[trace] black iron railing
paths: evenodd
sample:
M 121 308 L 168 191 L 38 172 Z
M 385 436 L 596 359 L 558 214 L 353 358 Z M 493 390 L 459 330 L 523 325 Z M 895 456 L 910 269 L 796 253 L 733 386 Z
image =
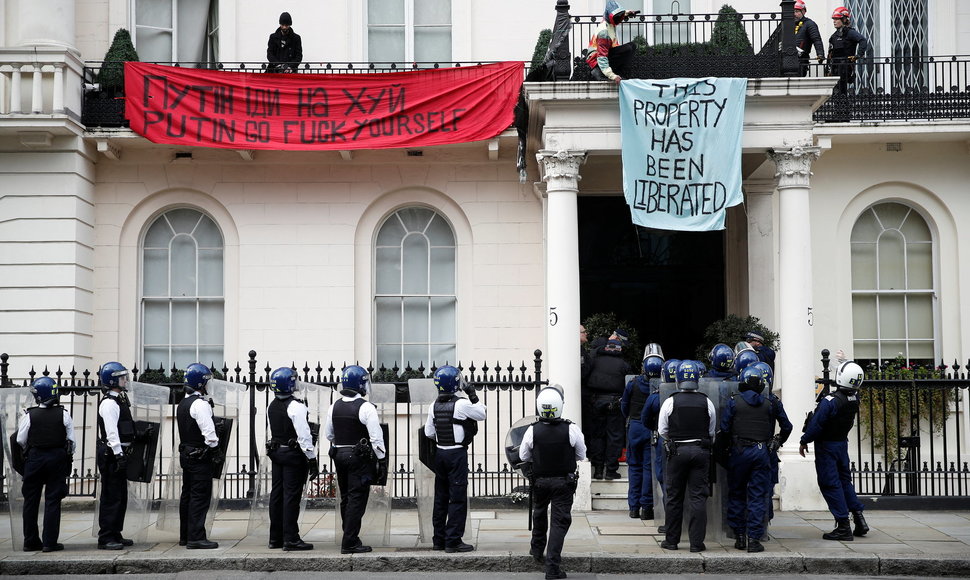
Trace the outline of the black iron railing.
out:
M 471 496 L 498 497 L 507 496 L 527 482 L 507 464 L 504 452 L 506 435 L 513 423 L 525 416 L 533 416 L 536 392 L 543 383 L 541 351 L 535 350 L 530 364 L 459 365 L 469 383 L 475 386 L 488 410 L 488 417 L 469 449 L 469 484 Z M 227 453 L 227 473 L 222 482 L 221 498 L 230 500 L 252 498 L 255 489 L 258 470 L 264 466 L 266 431 L 265 410 L 272 398 L 268 379 L 273 369 L 268 363 L 260 370 L 255 351 L 250 351 L 246 366 L 213 368 L 217 377 L 240 385 L 243 394 L 238 402 L 238 423 L 248 427 L 234 429 Z M 74 463 L 69 479 L 71 496 L 97 497 L 100 482 L 94 457 L 97 434 L 97 405 L 101 394 L 96 372 L 30 371 L 27 378 L 14 379 L 7 374 L 9 356 L 0 353 L 0 386 L 7 388 L 26 387 L 38 376 L 52 376 L 60 386 L 61 402 L 72 414 L 78 439 Z M 393 498 L 415 497 L 414 470 L 417 454 L 411 443 L 411 436 L 424 422 L 414 424 L 409 411 L 409 392 L 407 378 L 430 378 L 436 367 L 408 366 L 404 368 L 369 368 L 373 381 L 395 384 L 394 420 L 388 421 L 390 434 L 388 453 Z M 338 395 L 341 368 L 331 364 L 326 368 L 318 363 L 315 367 L 294 368 L 301 380 L 316 387 L 314 391 L 303 394 L 311 411 L 320 410 L 322 422 L 326 410 Z M 182 383 L 167 381 L 182 376 L 179 368 L 142 371 L 136 367 L 132 369 L 133 378 L 171 388 L 170 407 L 165 420 L 172 422 L 176 406 L 184 395 Z M 326 454 L 327 442 L 322 440 L 320 456 L 322 475 L 308 490 L 308 497 L 333 497 L 333 467 Z M 175 440 L 175 428 L 169 428 L 169 441 L 160 445 L 156 463 L 155 493 L 162 498 Z

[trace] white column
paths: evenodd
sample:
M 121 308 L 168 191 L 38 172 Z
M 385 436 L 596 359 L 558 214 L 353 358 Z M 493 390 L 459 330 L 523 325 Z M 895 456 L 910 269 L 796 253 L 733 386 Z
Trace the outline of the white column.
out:
M 563 151 L 541 150 L 536 154 L 543 170 L 543 179 L 546 183 L 547 210 L 546 221 L 546 277 L 548 348 L 545 358 L 547 362 L 547 374 L 550 384 L 560 383 L 565 391 L 564 415 L 579 424 L 581 419 L 580 361 L 579 325 L 580 319 L 578 232 L 577 199 L 578 195 L 579 167 L 587 160 L 585 151 Z
M 779 192 L 779 314 L 778 327 L 782 347 L 778 354 L 776 382 L 782 390 L 782 401 L 795 428 L 789 441 L 781 450 L 782 459 L 780 480 L 781 506 L 784 510 L 824 509 L 824 503 L 817 488 L 812 455 L 802 459 L 797 452 L 800 429 L 806 414 L 814 408 L 814 364 L 813 293 L 810 205 L 810 185 L 811 165 L 821 152 L 818 147 L 796 146 L 789 149 L 768 151 L 768 156 L 776 165 L 777 188 Z
M 766 327 L 777 330 L 776 306 L 776 260 L 773 197 L 776 187 L 775 179 L 748 180 L 743 184 L 746 195 L 748 267 L 748 302 L 750 314 L 759 318 Z
M 43 88 L 42 65 L 36 63 L 32 65 L 33 69 L 32 82 L 31 112 L 36 114 L 43 112 Z
M 65 88 L 64 85 L 64 65 L 61 63 L 54 63 L 54 78 L 52 102 L 52 111 L 56 114 L 65 112 L 64 101 Z
M 9 112 L 13 114 L 18 114 L 22 112 L 22 107 L 21 103 L 22 95 L 22 73 L 21 69 L 22 65 L 19 63 L 11 63 L 12 68 L 11 83 L 11 98 Z
M 20 24 L 8 40 L 8 46 L 54 46 L 66 48 L 76 53 L 76 29 L 75 4 L 74 0 L 20 0 L 12 15 Z

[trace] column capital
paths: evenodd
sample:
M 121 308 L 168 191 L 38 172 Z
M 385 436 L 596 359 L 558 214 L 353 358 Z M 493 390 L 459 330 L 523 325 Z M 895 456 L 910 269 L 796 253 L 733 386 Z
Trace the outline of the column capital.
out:
M 812 163 L 820 156 L 821 147 L 802 145 L 797 145 L 786 149 L 768 149 L 767 156 L 776 164 L 776 172 L 777 186 L 778 190 L 795 187 L 809 187 Z
M 577 181 L 581 178 L 579 171 L 580 166 L 584 164 L 587 158 L 587 152 L 575 150 L 539 150 L 536 155 L 537 161 L 543 166 L 543 173 L 542 180 L 548 182 L 554 179 L 573 179 Z

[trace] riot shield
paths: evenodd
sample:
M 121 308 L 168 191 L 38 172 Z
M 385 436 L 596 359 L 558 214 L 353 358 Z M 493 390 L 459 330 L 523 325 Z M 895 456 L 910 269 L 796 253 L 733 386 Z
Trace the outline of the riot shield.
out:
M 434 442 L 427 439 L 424 434 L 424 426 L 427 420 L 430 410 L 438 395 L 433 379 L 409 379 L 408 384 L 411 403 L 409 407 L 412 443 L 411 448 L 414 453 L 421 449 L 422 444 L 426 449 L 434 447 Z M 419 519 L 419 543 L 428 544 L 432 542 L 433 532 L 432 514 L 434 498 L 434 473 L 430 466 L 412 455 L 412 463 L 414 467 L 414 486 Z
M 24 409 L 33 405 L 34 401 L 29 389 L 25 387 L 0 389 L 0 430 L 2 434 L 3 456 L 5 460 L 2 467 L 4 471 L 4 483 L 6 484 L 12 543 L 14 551 L 21 551 L 24 546 L 23 523 L 23 509 L 24 503 L 22 487 L 23 483 L 22 475 L 15 470 L 13 462 L 16 442 L 16 435 L 19 417 L 23 414 Z M 41 502 L 39 518 L 43 519 L 44 502 Z
M 656 473 L 654 478 L 655 518 L 658 528 L 665 525 L 666 503 L 666 490 L 664 477 L 667 467 L 666 463 L 667 459 L 664 449 L 664 442 L 658 431 L 655 436 L 656 444 L 652 446 L 652 452 L 657 455 L 654 457 Z M 660 405 L 673 393 L 677 391 L 676 383 L 669 383 L 659 382 Z M 657 498 L 663 499 L 657 502 Z
M 733 533 L 728 525 L 727 513 L 728 501 L 728 478 L 726 469 L 714 461 L 712 453 L 711 463 L 712 467 L 711 488 L 712 494 L 708 504 L 708 538 L 725 545 L 729 537 L 733 537 Z M 707 395 L 714 405 L 717 412 L 716 416 L 718 427 L 725 408 L 732 394 L 737 392 L 738 383 L 734 381 L 726 381 L 721 378 L 704 377 L 699 380 L 699 390 Z
M 233 430 L 238 414 L 238 409 L 249 401 L 245 384 L 212 379 L 207 384 L 208 399 L 213 402 L 213 420 L 219 441 L 218 448 L 225 459 L 221 464 L 215 464 L 213 471 L 213 489 L 205 524 L 207 537 L 211 532 L 216 510 L 224 485 L 228 485 L 225 475 L 230 463 L 229 459 L 238 445 L 233 436 Z M 177 429 L 174 429 L 173 446 L 170 457 L 168 474 L 164 483 L 157 525 L 158 529 L 178 534 L 180 526 L 179 505 L 183 479 L 178 447 L 180 442 Z
M 665 492 L 663 484 L 663 446 L 659 434 L 656 430 L 652 430 L 651 442 L 646 451 L 644 460 L 649 462 L 650 467 L 651 483 L 653 489 L 654 521 L 660 526 L 664 520 L 665 514 Z M 659 391 L 661 383 L 661 378 L 650 378 L 651 392 Z
M 519 456 L 519 447 L 526 432 L 530 426 L 534 424 L 537 420 L 535 416 L 530 416 L 517 420 L 510 428 L 505 438 L 505 454 L 509 465 L 527 479 L 531 479 L 531 463 L 524 463 Z
M 131 411 L 135 424 L 135 439 L 125 450 L 128 460 L 127 472 L 128 488 L 128 499 L 123 531 L 125 536 L 133 539 L 138 543 L 146 543 L 149 539 L 151 508 L 158 485 L 154 481 L 155 474 L 160 472 L 161 458 L 158 453 L 159 443 L 168 437 L 171 390 L 167 387 L 145 383 L 133 382 L 128 385 L 127 396 L 131 405 Z M 99 532 L 100 496 L 99 492 L 93 515 L 92 536 L 97 537 Z
M 388 484 L 387 480 L 384 485 L 371 485 L 366 507 L 361 523 L 361 530 L 359 536 L 363 544 L 374 546 L 390 546 L 390 526 L 393 489 L 393 480 Z M 384 434 L 385 445 L 389 466 L 394 442 L 388 441 L 389 433 L 388 425 L 395 420 L 396 386 L 392 383 L 372 383 L 367 399 L 376 406 Z M 342 521 L 340 510 L 337 508 L 335 522 L 335 544 L 340 545 L 342 538 Z M 337 491 L 338 506 L 340 499 L 339 485 Z

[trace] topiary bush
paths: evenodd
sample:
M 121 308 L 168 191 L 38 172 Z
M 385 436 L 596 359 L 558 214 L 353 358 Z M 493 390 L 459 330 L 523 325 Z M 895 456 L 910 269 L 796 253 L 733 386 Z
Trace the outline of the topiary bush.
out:
M 633 368 L 632 374 L 639 374 L 642 364 L 643 346 L 640 341 L 638 332 L 634 326 L 627 321 L 619 319 L 614 312 L 591 314 L 581 322 L 586 329 L 589 341 L 583 347 L 589 349 L 594 341 L 599 338 L 609 337 L 617 327 L 627 330 L 629 334 L 629 339 L 623 347 L 623 357 Z
M 111 45 L 104 57 L 101 69 L 97 78 L 102 90 L 108 92 L 118 92 L 124 90 L 124 62 L 140 60 L 134 48 L 130 34 L 126 29 L 120 28 L 115 34 Z
M 547 77 L 549 77 L 550 71 L 546 71 L 545 60 L 552 37 L 552 33 L 551 29 L 544 29 L 539 33 L 530 66 L 529 72 L 526 79 L 527 82 L 537 82 L 547 80 L 552 80 Z
M 718 17 L 714 25 L 709 43 L 713 54 L 726 55 L 752 55 L 754 52 L 747 34 L 741 22 L 741 16 L 732 6 L 724 5 L 719 11 Z
M 705 329 L 702 344 L 698 346 L 695 356 L 697 360 L 706 361 L 711 349 L 715 344 L 724 343 L 732 347 L 738 342 L 743 340 L 746 333 L 750 331 L 755 331 L 762 335 L 765 340 L 764 345 L 778 351 L 780 347 L 779 335 L 761 323 L 759 318 L 750 315 L 743 317 L 731 314 L 723 319 L 714 322 Z

